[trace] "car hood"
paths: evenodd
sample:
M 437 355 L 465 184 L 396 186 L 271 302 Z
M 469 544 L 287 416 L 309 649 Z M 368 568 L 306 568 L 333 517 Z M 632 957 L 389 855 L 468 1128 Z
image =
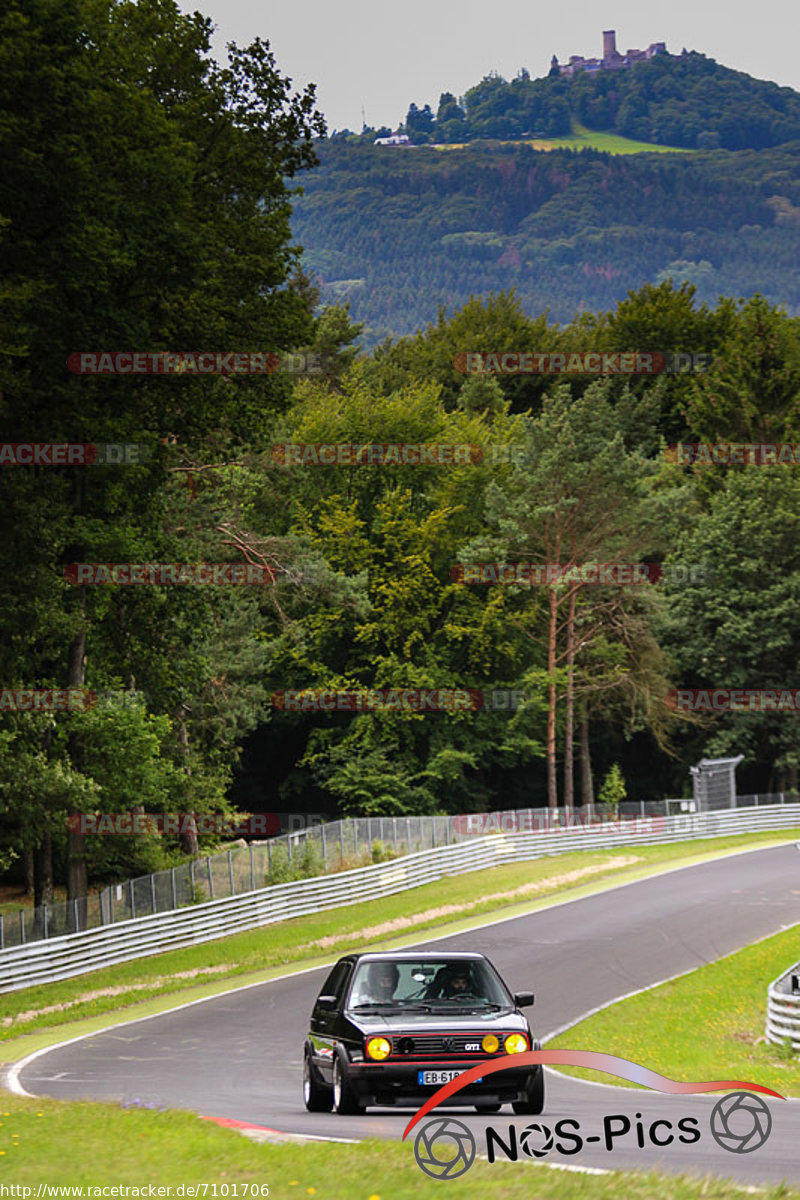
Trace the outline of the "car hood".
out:
M 495 1031 L 512 1032 L 529 1030 L 527 1020 L 520 1011 L 507 1009 L 500 1011 L 479 1011 L 452 1013 L 417 1013 L 400 1010 L 389 1013 L 356 1013 L 351 1010 L 347 1012 L 347 1019 L 366 1034 L 399 1031 L 411 1033 L 416 1030 L 424 1031 L 429 1034 L 442 1033 L 474 1032 L 485 1027 Z

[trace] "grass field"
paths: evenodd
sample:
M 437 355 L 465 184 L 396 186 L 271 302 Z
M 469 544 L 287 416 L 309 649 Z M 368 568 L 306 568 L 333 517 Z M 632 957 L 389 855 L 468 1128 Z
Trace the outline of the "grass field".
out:
M 559 899 L 574 898 L 652 874 L 680 863 L 703 860 L 721 853 L 798 838 L 800 829 L 777 832 L 566 854 L 455 876 L 369 903 L 347 906 L 267 926 L 208 943 L 104 968 L 83 976 L 0 995 L 0 1057 L 10 1063 L 44 1043 L 28 1036 L 50 1029 L 45 1043 L 105 1027 L 112 1012 L 122 1012 L 120 1019 L 150 1014 L 189 1000 L 221 992 L 233 984 L 260 982 L 293 968 L 306 968 L 332 961 L 349 950 L 418 942 L 427 930 L 443 935 L 503 917 L 521 915 Z
M 589 130 L 573 121 L 573 133 L 556 138 L 513 140 L 505 141 L 499 144 L 508 145 L 531 145 L 534 149 L 547 151 L 559 148 L 575 149 L 588 148 L 615 154 L 652 153 L 697 153 L 689 148 L 665 146 L 659 144 L 642 142 L 611 133 Z M 444 150 L 466 148 L 470 143 L 436 144 L 434 148 Z
M 789 929 L 675 980 L 622 1001 L 585 1020 L 547 1044 L 547 1048 L 596 1048 L 643 1064 L 671 1078 L 683 1081 L 733 1078 L 763 1084 L 787 1096 L 800 1097 L 800 1060 L 764 1040 L 767 986 L 800 958 L 800 929 Z M 566 1073 L 611 1082 L 619 1086 L 637 1086 L 599 1073 L 558 1067 Z
M 181 1185 L 201 1186 L 193 1195 L 204 1200 L 236 1196 L 268 1196 L 273 1200 L 418 1200 L 422 1197 L 450 1195 L 461 1200 L 484 1200 L 488 1196 L 502 1196 L 504 1200 L 608 1200 L 731 1200 L 746 1195 L 748 1190 L 709 1176 L 703 1179 L 634 1172 L 589 1175 L 553 1170 L 529 1160 L 490 1164 L 478 1158 L 455 1185 L 425 1177 L 415 1162 L 411 1135 L 407 1142 L 370 1140 L 351 1145 L 314 1142 L 258 1143 L 191 1114 L 172 1110 L 152 1111 L 133 1105 L 28 1101 L 13 1097 L 0 1104 L 0 1181 L 20 1188 L 47 1184 L 77 1187 L 121 1185 L 147 1190 L 149 1186 L 175 1189 Z M 767 1187 L 758 1193 L 765 1200 L 800 1200 L 800 1191 Z

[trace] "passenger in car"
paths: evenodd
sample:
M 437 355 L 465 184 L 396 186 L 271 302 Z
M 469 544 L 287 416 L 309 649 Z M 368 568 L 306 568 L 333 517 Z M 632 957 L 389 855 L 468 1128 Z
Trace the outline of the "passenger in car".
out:
M 387 1003 L 392 1001 L 399 978 L 399 970 L 395 964 L 387 962 L 381 963 L 372 963 L 368 968 L 366 982 L 357 1002 L 362 1003 Z

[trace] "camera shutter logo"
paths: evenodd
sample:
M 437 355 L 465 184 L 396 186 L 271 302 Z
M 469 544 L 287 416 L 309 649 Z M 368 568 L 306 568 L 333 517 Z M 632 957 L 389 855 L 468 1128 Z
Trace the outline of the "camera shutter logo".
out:
M 520 1137 L 520 1144 L 524 1153 L 530 1157 L 539 1158 L 545 1157 L 553 1147 L 553 1133 L 548 1126 L 537 1123 L 531 1123 L 524 1128 Z
M 711 1133 L 718 1144 L 727 1150 L 738 1154 L 749 1153 L 761 1147 L 771 1135 L 772 1119 L 768 1106 L 759 1096 L 745 1092 L 735 1092 L 719 1100 L 712 1111 L 710 1122 Z
M 415 1140 L 414 1151 L 417 1162 L 421 1169 L 430 1176 L 437 1179 L 454 1179 L 465 1173 L 471 1166 L 475 1158 L 476 1148 L 475 1140 L 469 1128 L 463 1123 L 452 1118 L 439 1118 L 427 1122 L 420 1130 Z M 446 1143 L 451 1148 L 455 1147 L 455 1152 L 451 1157 L 439 1158 L 436 1152 L 437 1144 Z

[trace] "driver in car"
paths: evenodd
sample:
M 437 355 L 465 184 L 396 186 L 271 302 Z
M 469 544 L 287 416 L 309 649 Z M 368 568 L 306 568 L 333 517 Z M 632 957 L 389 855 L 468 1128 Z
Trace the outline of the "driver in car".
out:
M 467 970 L 458 970 L 445 981 L 442 990 L 442 997 L 448 999 L 456 999 L 461 995 L 471 995 L 473 990 Z
M 461 995 L 473 997 L 478 995 L 479 989 L 475 986 L 469 966 L 457 965 L 441 968 L 429 989 L 427 996 L 431 999 L 439 998 L 444 999 L 458 999 Z

